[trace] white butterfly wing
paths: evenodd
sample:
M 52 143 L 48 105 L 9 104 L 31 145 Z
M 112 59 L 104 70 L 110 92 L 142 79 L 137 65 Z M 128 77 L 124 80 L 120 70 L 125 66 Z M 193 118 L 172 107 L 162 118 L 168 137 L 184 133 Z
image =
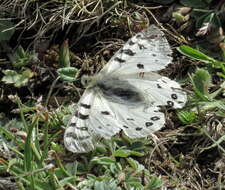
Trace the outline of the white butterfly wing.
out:
M 162 128 L 165 122 L 164 114 L 159 111 L 159 106 L 168 105 L 174 108 L 182 108 L 187 100 L 186 93 L 182 92 L 180 86 L 177 82 L 173 81 L 166 77 L 163 77 L 155 72 L 164 68 L 172 61 L 171 55 L 172 51 L 163 33 L 155 26 L 153 25 L 137 34 L 128 41 L 112 58 L 104 68 L 100 71 L 98 80 L 101 80 L 89 89 L 87 89 L 78 104 L 78 109 L 75 115 L 71 120 L 64 136 L 64 143 L 67 149 L 73 152 L 86 152 L 94 149 L 94 145 L 96 137 L 110 138 L 121 130 L 129 137 L 134 138 L 145 137 Z M 133 96 L 144 97 L 145 101 L 139 103 L 134 106 L 130 105 L 134 103 L 126 93 L 133 92 Z M 123 90 L 116 92 L 119 88 Z M 132 100 L 140 100 L 135 98 Z M 117 101 L 121 98 L 122 101 Z M 120 94 L 121 92 L 126 94 Z
M 99 94 L 96 94 L 93 105 L 92 110 L 91 108 L 90 118 L 87 124 L 89 129 L 91 129 L 91 131 L 92 135 L 103 138 L 108 139 L 120 131 L 120 127 L 121 125 L 118 121 L 116 116 L 114 112 L 111 108 L 106 99 Z
M 92 150 L 94 147 L 93 140 L 93 136 L 91 136 L 88 127 L 87 123 L 89 119 L 90 111 L 91 106 L 94 99 L 95 94 L 94 92 L 90 90 L 86 90 L 83 95 L 78 104 L 78 107 L 76 111 L 74 116 L 72 117 L 64 134 L 64 144 L 67 149 L 72 152 L 78 152 L 76 153 L 86 152 Z
M 139 89 L 140 93 L 142 93 L 148 102 L 151 103 L 153 107 L 158 106 L 165 106 L 163 105 L 169 106 L 175 108 L 181 108 L 184 106 L 187 101 L 187 96 L 185 92 L 183 91 L 178 83 L 166 77 L 162 77 L 156 80 L 151 80 L 136 78 L 127 78 L 126 81 L 127 81 L 138 89 Z
M 130 107 L 125 105 L 109 102 L 109 104 L 111 108 L 115 114 L 117 119 L 121 125 L 120 124 L 120 129 L 123 130 L 126 135 L 131 138 L 135 138 L 146 137 L 163 127 L 165 122 L 164 114 L 162 112 L 161 113 L 157 107 L 153 107 L 148 105 L 143 105 L 136 107 Z
M 65 146 L 69 151 L 77 153 L 87 152 L 94 149 L 95 145 L 94 145 L 97 138 L 103 138 L 108 139 L 120 131 L 120 128 L 114 114 L 108 105 L 106 100 L 94 91 L 90 90 L 86 90 L 78 104 L 78 108 L 74 115 L 71 119 L 67 128 L 64 135 L 64 142 Z
M 166 67 L 172 60 L 171 54 L 172 54 L 169 44 L 162 31 L 154 25 L 151 25 L 150 27 L 138 33 L 130 39 L 128 41 L 110 60 L 107 64 L 101 71 L 101 73 L 120 73 L 124 75 L 128 74 L 144 72 L 155 71 L 160 70 Z

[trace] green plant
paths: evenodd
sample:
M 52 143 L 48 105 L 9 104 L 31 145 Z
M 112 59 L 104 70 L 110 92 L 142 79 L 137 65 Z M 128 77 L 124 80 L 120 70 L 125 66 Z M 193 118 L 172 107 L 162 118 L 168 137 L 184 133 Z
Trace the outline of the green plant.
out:
M 225 83 L 223 81 L 217 90 L 212 91 L 211 93 L 210 89 L 213 85 L 211 81 L 211 75 L 207 70 L 203 69 L 197 69 L 195 73 L 191 76 L 190 77 L 193 86 L 193 90 L 195 95 L 192 100 L 196 106 L 197 104 L 201 110 L 202 111 L 206 110 L 215 109 L 216 108 L 220 110 L 225 111 L 225 104 L 223 99 L 218 99 L 219 95 L 223 92 Z M 218 61 L 211 57 L 206 55 L 203 53 L 199 51 L 188 46 L 179 46 L 178 51 L 187 56 L 195 60 L 199 60 L 205 63 L 208 68 L 211 68 L 213 74 L 213 70 L 217 69 L 218 70 L 219 69 L 220 71 L 216 73 L 219 76 L 225 78 L 225 62 Z
M 60 78 L 61 79 L 68 82 L 74 82 L 76 79 L 76 74 L 78 73 L 78 69 L 75 68 L 70 66 L 70 54 L 69 49 L 68 42 L 66 39 L 63 44 L 62 44 L 60 48 L 59 59 L 59 64 L 60 68 L 57 71 Z
M 2 79 L 3 82 L 7 84 L 12 84 L 16 87 L 21 87 L 27 84 L 28 80 L 33 77 L 33 73 L 30 69 L 26 69 L 24 70 L 19 72 L 19 73 L 13 70 L 5 70 L 1 71 L 3 72 L 5 76 Z
M 191 47 L 184 45 L 181 46 L 176 49 L 181 53 L 195 60 L 198 60 L 203 62 L 207 64 L 207 66 L 209 66 L 213 68 L 220 69 L 220 72 L 217 72 L 217 76 L 218 75 L 224 78 L 225 78 L 225 62 L 219 61 L 209 56 L 208 56 L 200 51 Z

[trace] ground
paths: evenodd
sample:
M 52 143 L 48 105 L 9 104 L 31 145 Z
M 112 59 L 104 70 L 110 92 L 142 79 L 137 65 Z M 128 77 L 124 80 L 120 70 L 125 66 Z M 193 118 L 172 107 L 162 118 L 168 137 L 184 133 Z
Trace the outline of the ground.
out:
M 159 1 L 101 1 L 89 0 L 76 2 L 68 0 L 64 2 L 58 0 L 45 2 L 39 1 L 13 1 L 3 0 L 0 4 L 1 15 L 0 26 L 0 132 L 0 189 L 33 189 L 38 190 L 53 189 L 93 189 L 97 190 L 120 189 L 141 189 L 218 190 L 225 189 L 225 163 L 224 155 L 225 115 L 224 86 L 225 70 L 224 53 L 225 49 L 223 32 L 224 16 L 224 1 L 177 0 Z M 63 136 L 67 122 L 76 108 L 76 104 L 85 89 L 79 80 L 84 74 L 92 75 L 98 72 L 124 43 L 134 34 L 154 23 L 163 30 L 173 50 L 173 63 L 160 73 L 177 81 L 188 94 L 188 102 L 182 110 L 176 110 L 169 108 L 163 108 L 166 116 L 166 123 L 164 128 L 155 133 L 155 137 L 131 140 L 121 133 L 110 140 L 101 140 L 94 151 L 82 154 L 73 154 L 66 150 L 63 144 Z

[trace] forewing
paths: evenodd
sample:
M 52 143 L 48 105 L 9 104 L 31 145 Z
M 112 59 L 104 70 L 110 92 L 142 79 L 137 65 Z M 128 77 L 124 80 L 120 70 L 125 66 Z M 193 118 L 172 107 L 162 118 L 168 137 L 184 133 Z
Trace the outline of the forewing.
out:
M 160 70 L 166 67 L 172 60 L 171 54 L 172 54 L 169 44 L 162 31 L 154 25 L 151 25 L 150 27 L 138 33 L 130 39 L 128 41 L 110 60 L 107 64 L 102 70 L 101 73 L 120 73 L 124 75 L 128 74 L 144 72 L 155 71 Z
M 64 142 L 65 146 L 69 151 L 77 153 L 86 152 L 90 151 L 90 150 L 94 149 L 93 138 L 90 134 L 87 123 L 89 119 L 90 115 L 90 112 L 94 98 L 95 94 L 94 92 L 90 90 L 86 90 L 83 95 L 78 104 L 78 107 L 74 115 L 71 119 L 66 130 L 64 134 Z

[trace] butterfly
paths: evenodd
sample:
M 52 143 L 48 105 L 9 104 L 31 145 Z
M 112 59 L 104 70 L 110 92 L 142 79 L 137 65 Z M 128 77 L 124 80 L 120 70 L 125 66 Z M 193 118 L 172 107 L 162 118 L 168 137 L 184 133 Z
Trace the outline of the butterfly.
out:
M 187 100 L 187 96 L 178 83 L 157 73 L 161 69 L 165 68 L 168 64 L 172 63 L 172 51 L 164 34 L 158 27 L 152 25 L 138 33 L 128 40 L 122 48 L 118 51 L 114 55 L 97 75 L 90 77 L 84 76 L 81 80 L 82 84 L 88 86 L 77 105 L 77 109 L 72 117 L 64 134 L 64 143 L 66 148 L 70 151 L 76 153 L 88 152 L 95 149 L 96 139 L 101 138 L 109 139 L 116 134 L 122 131 L 130 138 L 135 138 L 146 137 L 163 127 L 165 123 L 165 116 L 160 110 L 160 106 L 169 106 L 175 108 L 182 108 L 185 104 Z

